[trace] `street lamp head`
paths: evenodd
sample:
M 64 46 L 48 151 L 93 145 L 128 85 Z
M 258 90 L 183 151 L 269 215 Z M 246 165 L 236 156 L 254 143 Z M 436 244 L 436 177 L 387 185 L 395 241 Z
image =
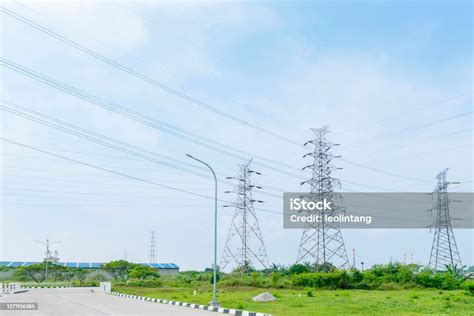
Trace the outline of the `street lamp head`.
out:
M 190 158 L 195 159 L 193 156 L 187 153 L 186 152 L 186 156 Z

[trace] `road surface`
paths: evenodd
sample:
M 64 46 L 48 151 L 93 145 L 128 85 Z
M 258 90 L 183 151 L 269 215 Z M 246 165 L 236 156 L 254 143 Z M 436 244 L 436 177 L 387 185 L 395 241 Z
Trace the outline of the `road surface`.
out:
M 0 297 L 0 303 L 30 303 L 37 302 L 39 308 L 35 311 L 30 310 L 24 311 L 10 311 L 0 310 L 0 315 L 3 316 L 67 316 L 109 315 L 114 316 L 149 315 L 184 316 L 214 316 L 219 315 L 218 313 L 195 309 L 164 304 L 142 301 L 114 296 L 102 293 L 96 288 L 65 288 L 61 289 L 30 289 L 27 293 L 11 294 Z

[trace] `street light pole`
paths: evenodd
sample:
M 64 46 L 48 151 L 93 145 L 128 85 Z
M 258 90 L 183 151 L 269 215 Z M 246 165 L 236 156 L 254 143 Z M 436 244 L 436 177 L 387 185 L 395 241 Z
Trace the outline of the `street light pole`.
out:
M 186 156 L 203 164 L 210 170 L 214 178 L 215 186 L 215 192 L 214 197 L 215 201 L 214 224 L 214 258 L 213 285 L 213 298 L 211 303 L 210 304 L 215 307 L 219 307 L 220 303 L 217 301 L 216 294 L 217 272 L 217 178 L 215 173 L 211 166 L 201 160 L 196 158 L 190 154 L 186 154 Z

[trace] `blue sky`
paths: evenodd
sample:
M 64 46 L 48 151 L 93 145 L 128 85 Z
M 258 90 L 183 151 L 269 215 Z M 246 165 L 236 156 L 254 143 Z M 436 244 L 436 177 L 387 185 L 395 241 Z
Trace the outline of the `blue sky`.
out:
M 337 162 L 343 190 L 365 192 L 389 190 L 428 192 L 435 186 L 435 176 L 442 169 L 450 167 L 449 179 L 466 182 L 450 188 L 454 191 L 472 191 L 472 125 L 472 114 L 445 121 L 449 117 L 472 111 L 472 5 L 467 2 L 340 2 L 336 3 L 304 2 L 219 3 L 215 2 L 154 3 L 150 2 L 107 3 L 87 1 L 83 3 L 7 2 L 6 7 L 150 77 L 242 119 L 302 143 L 313 137 L 310 128 L 331 125 L 330 139 L 342 145 L 336 151 L 346 159 Z M 33 240 L 47 238 L 63 241 L 57 246 L 62 260 L 105 261 L 123 257 L 125 250 L 132 261 L 147 261 L 149 232 L 156 229 L 158 237 L 158 262 L 175 262 L 185 269 L 201 269 L 210 264 L 212 252 L 212 204 L 206 200 L 133 181 L 2 143 L 2 239 L 0 257 L 6 260 L 41 260 L 42 250 Z M 2 57 L 93 94 L 182 129 L 245 151 L 299 168 L 306 165 L 301 148 L 239 124 L 117 70 L 1 13 L 2 31 Z M 82 127 L 187 163 L 186 153 L 190 153 L 211 163 L 223 177 L 237 173 L 240 161 L 124 118 L 2 67 L 2 98 Z M 212 183 L 207 179 L 145 161 L 2 112 L 2 136 L 70 157 L 201 194 L 212 194 Z M 407 231 L 385 230 L 354 231 L 344 230 L 347 252 L 356 249 L 358 260 L 370 264 L 402 259 L 412 253 L 416 262 L 427 264 L 432 235 L 428 230 Z M 301 232 L 282 229 L 281 215 L 259 211 L 259 218 L 270 261 L 288 264 L 296 259 Z M 288 191 L 303 190 L 294 178 L 262 167 L 263 176 L 254 182 Z M 463 263 L 473 265 L 473 230 L 457 230 L 456 235 Z M 221 208 L 219 238 L 222 248 L 233 210 Z M 281 192 L 267 189 L 272 196 L 263 195 L 266 209 L 281 211 Z M 422 180 L 413 181 L 358 167 L 352 163 Z M 223 184 L 219 192 L 230 189 Z

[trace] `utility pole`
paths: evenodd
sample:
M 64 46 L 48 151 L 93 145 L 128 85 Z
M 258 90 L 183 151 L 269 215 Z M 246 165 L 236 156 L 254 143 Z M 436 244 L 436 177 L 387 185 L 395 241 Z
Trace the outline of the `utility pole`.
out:
M 156 263 L 156 240 L 155 231 L 152 231 L 151 234 L 149 246 L 149 263 Z
M 337 207 L 330 211 L 312 211 L 323 220 L 312 224 L 307 222 L 302 235 L 296 262 L 312 261 L 315 264 L 321 265 L 328 263 L 334 264 L 337 268 L 348 269 L 350 265 L 341 231 L 337 222 L 325 222 L 323 214 L 332 215 L 343 211 Z M 326 139 L 326 136 L 329 132 L 329 125 L 324 127 L 311 129 L 317 136 L 303 145 L 312 145 L 314 149 L 302 157 L 312 157 L 312 161 L 310 165 L 305 166 L 303 170 L 308 169 L 312 171 L 312 177 L 305 181 L 301 182 L 301 185 L 310 185 L 310 191 L 309 198 L 321 201 L 324 199 L 333 200 L 338 196 L 334 191 L 334 185 L 340 186 L 340 181 L 332 176 L 332 172 L 340 169 L 331 164 L 332 159 L 341 158 L 331 153 L 331 148 L 339 144 L 335 144 Z
M 238 194 L 235 202 L 229 205 L 224 205 L 224 207 L 232 207 L 235 209 L 222 256 L 220 266 L 223 270 L 230 262 L 235 262 L 237 266 L 243 269 L 254 264 L 258 264 L 265 268 L 269 266 L 266 250 L 256 214 L 254 208 L 254 203 L 263 203 L 262 200 L 253 199 L 253 189 L 263 189 L 261 186 L 253 185 L 251 179 L 251 174 L 261 175 L 261 173 L 250 169 L 251 159 L 247 163 L 239 166 L 240 169 L 238 177 L 227 177 L 227 179 L 233 179 L 239 181 L 234 191 L 224 191 L 228 193 Z
M 457 184 L 460 182 L 450 182 L 446 181 L 448 169 L 445 169 L 438 174 L 437 177 L 438 182 L 433 193 L 436 195 L 436 202 L 433 208 L 436 212 L 436 219 L 433 225 L 435 229 L 430 258 L 429 265 L 433 270 L 437 271 L 446 269 L 446 265 L 463 267 L 461 261 L 451 224 L 451 220 L 449 208 L 450 202 L 448 195 L 447 188 L 449 184 Z
M 61 242 L 62 241 L 54 241 L 50 242 L 47 238 L 44 242 L 42 241 L 35 240 L 35 242 L 39 243 L 45 246 L 46 250 L 45 253 L 44 263 L 45 261 L 45 281 L 49 280 L 48 279 L 48 266 L 50 261 L 54 262 L 58 261 L 58 258 L 53 256 L 52 251 L 51 253 L 50 247 L 54 244 Z M 55 254 L 57 254 L 57 251 L 55 251 Z

